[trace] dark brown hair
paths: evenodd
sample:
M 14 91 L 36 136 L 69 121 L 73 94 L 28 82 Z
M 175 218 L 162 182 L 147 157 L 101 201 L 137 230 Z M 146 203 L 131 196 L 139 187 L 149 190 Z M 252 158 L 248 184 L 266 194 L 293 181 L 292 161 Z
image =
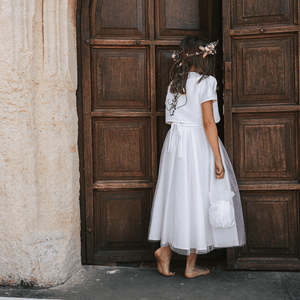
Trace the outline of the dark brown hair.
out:
M 186 94 L 186 83 L 190 69 L 193 66 L 198 74 L 203 75 L 200 79 L 199 82 L 203 79 L 211 75 L 214 75 L 215 65 L 215 55 L 207 55 L 204 59 L 202 54 L 198 55 L 186 56 L 194 53 L 199 52 L 199 46 L 206 46 L 207 42 L 200 37 L 194 36 L 186 36 L 181 42 L 179 46 L 179 51 L 176 52 L 176 60 L 172 67 L 170 71 L 170 92 L 176 94 Z

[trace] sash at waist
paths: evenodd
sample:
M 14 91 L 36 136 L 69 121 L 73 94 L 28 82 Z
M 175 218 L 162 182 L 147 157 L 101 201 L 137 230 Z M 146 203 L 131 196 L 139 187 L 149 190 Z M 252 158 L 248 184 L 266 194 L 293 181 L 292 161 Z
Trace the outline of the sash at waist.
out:
M 174 129 L 176 126 L 178 133 L 178 158 L 182 157 L 183 147 L 182 131 L 182 127 L 196 127 L 203 128 L 203 123 L 201 122 L 182 123 L 179 122 L 172 122 L 171 125 L 170 136 L 168 146 L 168 151 L 169 153 L 171 149 L 171 145 L 174 134 Z
M 172 128 L 172 126 L 185 127 L 203 127 L 203 123 L 201 122 L 171 122 L 170 124 Z

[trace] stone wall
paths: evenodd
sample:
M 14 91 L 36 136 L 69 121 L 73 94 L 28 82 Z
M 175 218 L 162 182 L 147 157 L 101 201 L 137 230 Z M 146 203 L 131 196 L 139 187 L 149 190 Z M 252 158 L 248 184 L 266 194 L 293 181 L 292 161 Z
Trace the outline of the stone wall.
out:
M 51 286 L 64 282 L 81 267 L 80 250 L 79 177 L 79 165 L 77 145 L 78 126 L 77 122 L 76 99 L 77 76 L 76 57 L 75 22 L 76 0 L 1 0 L 0 5 L 0 159 L 0 284 L 19 285 Z

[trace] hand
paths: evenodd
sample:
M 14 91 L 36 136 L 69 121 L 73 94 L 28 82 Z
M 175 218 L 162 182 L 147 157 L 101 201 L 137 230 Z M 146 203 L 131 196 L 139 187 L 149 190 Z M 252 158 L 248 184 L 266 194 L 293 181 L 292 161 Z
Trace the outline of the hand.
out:
M 215 175 L 217 179 L 223 179 L 225 174 L 225 171 L 223 166 L 222 161 L 216 161 L 215 164 Z

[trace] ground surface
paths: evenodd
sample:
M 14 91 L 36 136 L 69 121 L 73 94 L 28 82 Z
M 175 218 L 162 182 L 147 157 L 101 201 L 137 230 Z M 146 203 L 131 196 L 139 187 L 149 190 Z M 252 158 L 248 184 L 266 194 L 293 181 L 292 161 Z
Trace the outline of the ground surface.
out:
M 243 271 L 229 271 L 218 269 L 212 269 L 209 275 L 200 277 L 193 279 L 186 279 L 182 268 L 176 271 L 176 276 L 167 278 L 159 275 L 155 268 L 130 267 L 110 266 L 83 266 L 80 271 L 76 274 L 64 284 L 56 287 L 41 290 L 28 288 L 18 288 L 0 287 L 0 299 L 7 300 L 14 297 L 22 298 L 47 299 L 76 300 L 100 300 L 104 299 L 121 300 L 146 300 L 177 299 L 194 300 L 192 299 L 237 300 L 300 300 L 300 272 L 281 272 Z

